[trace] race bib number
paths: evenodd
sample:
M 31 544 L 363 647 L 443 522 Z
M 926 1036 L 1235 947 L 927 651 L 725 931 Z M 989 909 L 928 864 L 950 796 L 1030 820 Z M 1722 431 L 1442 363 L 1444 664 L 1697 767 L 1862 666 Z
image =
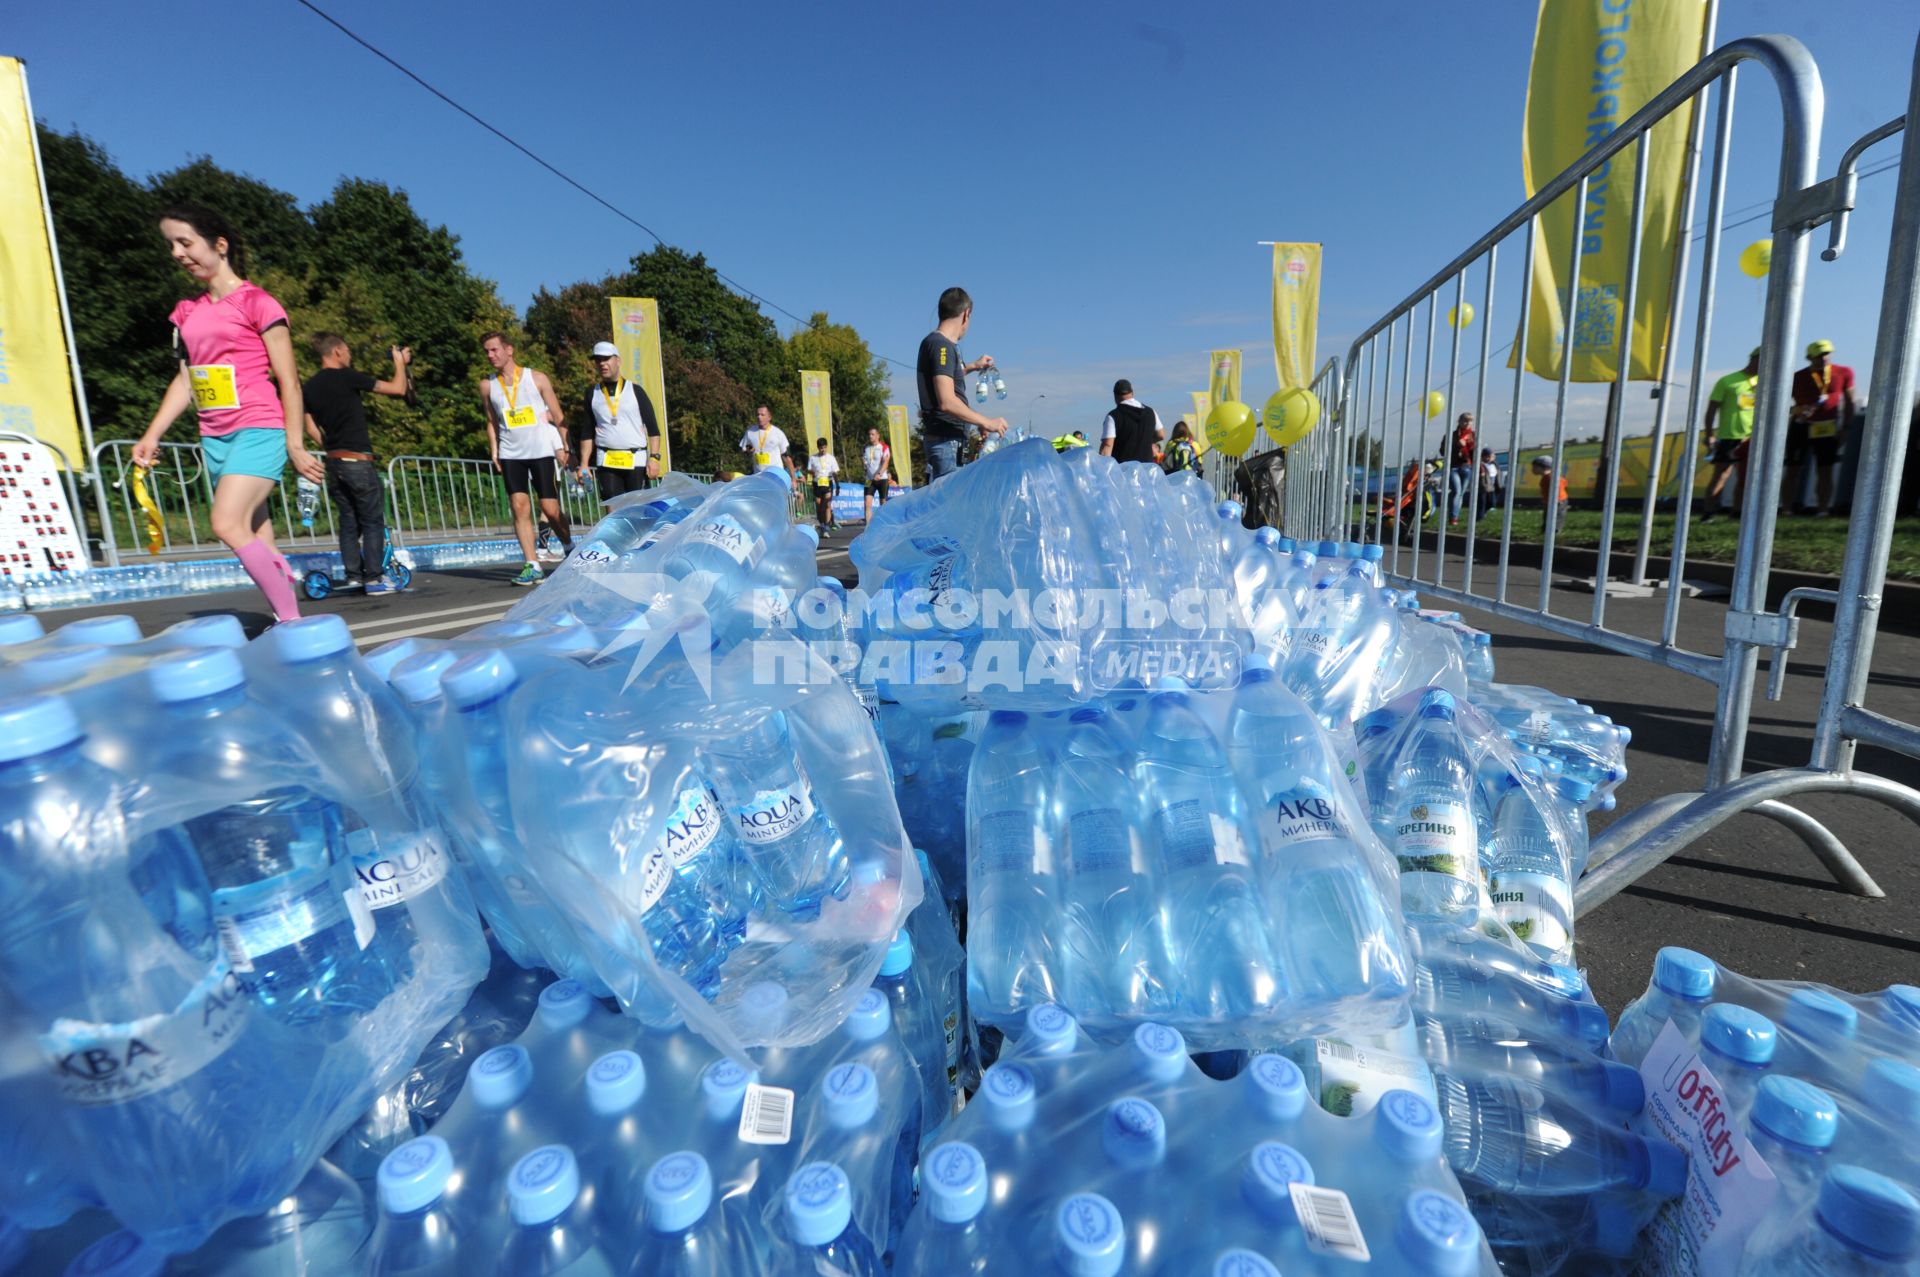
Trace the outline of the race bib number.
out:
M 233 365 L 194 365 L 189 370 L 196 407 L 201 411 L 237 410 L 239 403 Z
M 533 427 L 539 424 L 535 408 L 531 405 L 508 410 L 503 418 L 508 429 L 521 429 Z
M 1811 420 L 1809 427 L 1809 438 L 1814 439 L 1824 439 L 1836 437 L 1838 426 L 1837 420 Z
M 635 468 L 635 457 L 633 452 L 624 450 L 614 450 L 603 453 L 601 465 L 605 468 L 626 471 L 630 471 Z
M 773 454 L 769 452 L 754 452 L 753 457 L 757 467 L 763 469 L 772 467 L 774 463 Z

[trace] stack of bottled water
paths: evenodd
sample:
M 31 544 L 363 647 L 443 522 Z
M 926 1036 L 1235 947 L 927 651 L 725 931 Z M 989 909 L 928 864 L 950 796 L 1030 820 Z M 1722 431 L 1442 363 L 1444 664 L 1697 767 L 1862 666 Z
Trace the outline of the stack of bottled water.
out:
M 1850 995 L 1816 984 L 1748 979 L 1689 949 L 1665 948 L 1658 953 L 1648 990 L 1622 1013 L 1611 1043 L 1616 1058 L 1639 1068 L 1649 1087 L 1644 1128 L 1692 1155 L 1689 1197 L 1701 1203 L 1699 1212 L 1664 1210 L 1648 1233 L 1647 1251 L 1672 1266 L 1698 1256 L 1699 1269 L 1761 1274 L 1920 1272 L 1920 988 L 1899 984 L 1874 994 Z
M 1306 1274 L 1363 1271 L 1396 1274 L 1494 1274 L 1494 1260 L 1443 1156 L 1446 1134 L 1433 1104 L 1410 1091 L 1390 1091 L 1365 1117 L 1337 1118 L 1312 1104 L 1301 1071 L 1281 1055 L 1258 1056 L 1232 1081 L 1212 1081 L 1189 1060 L 1181 1033 L 1166 1024 L 1143 1022 L 1117 1048 L 1098 1050 L 1063 1009 L 1045 1003 L 1027 1011 L 1013 1044 L 985 1074 L 972 1103 L 943 1132 L 922 1162 L 920 1203 L 908 1223 L 894 1271 L 904 1277 L 951 1277 L 956 1274 Z

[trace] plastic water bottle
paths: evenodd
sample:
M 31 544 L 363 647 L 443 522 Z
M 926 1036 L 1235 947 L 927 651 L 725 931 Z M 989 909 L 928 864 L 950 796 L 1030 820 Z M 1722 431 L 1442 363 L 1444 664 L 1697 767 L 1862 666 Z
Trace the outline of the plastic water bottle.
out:
M 1131 774 L 1134 753 L 1114 716 L 1102 707 L 1073 710 L 1054 778 L 1056 801 L 1064 844 L 1064 911 L 1059 921 L 1064 960 L 1062 999 L 1084 1017 L 1099 1018 L 1169 1013 L 1174 997 L 1173 965 L 1147 849 L 1141 845 L 1142 816 Z
M 851 859 L 844 839 L 820 805 L 815 783 L 804 760 L 798 755 L 785 713 L 774 711 L 726 742 L 715 742 L 706 752 L 712 783 L 731 816 L 731 832 L 738 843 L 752 898 L 804 922 L 818 917 L 826 898 L 844 899 L 851 883 Z
M 566 1145 L 554 1144 L 538 1148 L 522 1157 L 515 1165 L 508 1180 L 509 1213 L 513 1224 L 495 1271 L 503 1277 L 621 1277 L 622 1271 L 599 1246 L 589 1199 L 583 1199 L 578 1164 L 572 1151 Z
M 1543 959 L 1564 960 L 1570 956 L 1574 915 L 1567 854 L 1555 836 L 1530 787 L 1521 783 L 1510 787 L 1496 809 L 1487 855 L 1490 895 L 1495 915 Z
M 923 1121 L 936 1124 L 952 1105 L 952 1091 L 948 1081 L 946 1037 L 939 1008 L 928 1003 L 916 978 L 914 946 L 907 930 L 898 931 L 888 949 L 874 987 L 884 995 L 890 1007 L 892 1024 L 916 1073 Z
M 792 1249 L 776 1270 L 780 1277 L 813 1277 L 822 1272 L 854 1277 L 882 1277 L 884 1270 L 873 1246 L 854 1221 L 851 1185 L 845 1172 L 832 1162 L 813 1162 L 799 1168 L 787 1182 L 783 1192 L 783 1223 Z
M 745 1239 L 729 1230 L 723 1206 L 716 1207 L 712 1174 L 707 1160 L 695 1151 L 680 1151 L 661 1158 L 646 1172 L 645 1191 L 646 1234 L 628 1271 L 656 1277 L 731 1277 L 733 1273 L 753 1272 L 754 1258 L 740 1243 Z
M 1448 1160 L 1460 1176 L 1503 1193 L 1565 1195 L 1617 1188 L 1645 1191 L 1661 1199 L 1676 1196 L 1686 1189 L 1687 1155 L 1662 1139 L 1644 1139 L 1591 1114 L 1584 1104 L 1562 1099 L 1519 1080 L 1494 1076 L 1462 1076 L 1434 1070 L 1440 1109 L 1445 1119 L 1445 1151 Z
M 1515 1024 L 1485 1019 L 1449 1019 L 1416 1012 L 1415 1020 L 1424 1058 L 1434 1066 L 1462 1074 L 1485 1073 L 1510 1076 L 1544 1088 L 1570 1100 L 1613 1113 L 1623 1120 L 1639 1114 L 1645 1105 L 1645 1088 L 1636 1070 L 1553 1041 L 1529 1041 L 1524 1030 Z
M 1469 1277 L 1479 1271 L 1482 1229 L 1466 1207 L 1445 1194 L 1429 1189 L 1421 1189 L 1407 1196 L 1394 1233 L 1394 1243 L 1407 1272 L 1438 1277 Z
M 74 1257 L 65 1270 L 65 1277 L 161 1277 L 167 1267 L 167 1256 L 165 1252 L 145 1242 L 135 1233 L 123 1229 L 110 1233 L 94 1242 Z
M 956 1140 L 936 1147 L 926 1158 L 922 1176 L 922 1192 L 927 1207 L 915 1215 L 904 1236 L 895 1270 L 904 1273 L 952 1274 L 958 1277 L 988 1274 L 993 1240 L 980 1216 L 988 1200 L 987 1164 L 977 1148 Z
M 1755 1149 L 1779 1181 L 1788 1206 L 1796 1209 L 1817 1194 L 1827 1157 L 1838 1132 L 1839 1114 L 1834 1100 L 1826 1092 L 1799 1079 L 1785 1076 L 1770 1076 L 1761 1080 L 1749 1118 L 1747 1134 Z
M 1774 1023 L 1763 1014 L 1729 1003 L 1716 1003 L 1707 1007 L 1701 1019 L 1700 1052 L 1703 1061 L 1720 1081 L 1729 1118 L 1736 1124 L 1744 1123 L 1761 1080 L 1772 1062 L 1778 1037 Z
M 1712 959 L 1688 949 L 1668 945 L 1657 952 L 1648 990 L 1623 1011 L 1610 1041 L 1613 1057 L 1628 1065 L 1638 1067 L 1668 1021 L 1672 1020 L 1691 1045 L 1699 1043 L 1701 1016 L 1712 999 L 1719 971 Z
M 303 530 L 310 533 L 313 529 L 315 517 L 321 498 L 321 486 L 302 474 L 297 479 L 296 503 L 298 514 Z
M 1411 998 L 1414 1008 L 1434 1014 L 1455 1017 L 1491 1017 L 1515 1023 L 1527 1034 L 1578 1044 L 1595 1052 L 1608 1045 L 1608 1020 L 1604 1010 L 1595 1004 L 1556 995 L 1515 976 L 1460 960 L 1425 958 L 1415 968 Z
M 1436 688 L 1423 696 L 1415 721 L 1396 759 L 1388 787 L 1393 813 L 1393 849 L 1401 868 L 1402 907 L 1410 919 L 1464 917 L 1476 913 L 1481 886 L 1472 799 L 1473 777 L 1465 745 L 1457 728 L 1454 697 Z
M 1775 1071 L 1836 1083 L 1851 1083 L 1858 1075 L 1861 1054 L 1857 1042 L 1859 1014 L 1851 1004 L 1820 988 L 1802 988 L 1791 991 L 1786 1004 L 1773 1065 Z
M 969 865 L 969 1003 L 986 1015 L 1006 1016 L 1035 1003 L 1053 1002 L 1062 994 L 1062 956 L 1053 950 L 1060 909 L 1053 896 L 1055 859 L 1047 765 L 1024 712 L 994 710 L 975 750 L 967 790 Z
M 294 1190 L 262 1214 L 234 1220 L 219 1229 L 201 1250 L 173 1262 L 172 1271 L 182 1277 L 246 1277 L 264 1273 L 352 1272 L 361 1264 L 369 1232 L 366 1202 L 359 1185 L 337 1168 L 320 1160 Z
M 448 1142 L 435 1134 L 413 1139 L 390 1152 L 381 1163 L 376 1180 L 380 1215 L 370 1246 L 369 1277 L 412 1277 L 454 1271 L 460 1252 L 461 1231 L 458 1220 L 445 1201 L 455 1168 Z
M 705 587 L 704 607 L 712 615 L 741 590 L 765 551 L 790 528 L 788 510 L 791 491 L 783 470 L 761 472 L 725 486 L 682 523 L 673 542 L 661 544 L 667 556 L 660 569 L 668 577 Z
M 444 1135 L 456 1150 L 462 1180 L 461 1203 L 479 1203 L 484 1212 L 504 1199 L 508 1174 L 514 1164 L 537 1145 L 543 1096 L 535 1092 L 536 1077 L 532 1058 L 526 1047 L 516 1042 L 493 1048 L 478 1056 L 469 1068 L 461 1100 L 436 1132 Z
M 1101 1194 L 1083 1192 L 1070 1195 L 1056 1208 L 1053 1219 L 1052 1254 L 1055 1271 L 1069 1277 L 1117 1277 L 1126 1262 L 1127 1244 L 1125 1221 L 1115 1204 Z
M 1183 976 L 1182 1001 L 1190 1011 L 1206 1018 L 1241 1018 L 1260 1014 L 1287 996 L 1283 971 L 1273 953 L 1251 861 L 1260 847 L 1244 806 L 1242 792 L 1212 734 L 1177 680 L 1171 680 L 1150 698 L 1135 776 L 1158 841 L 1173 961 Z
M 1920 1251 L 1920 1204 L 1907 1190 L 1888 1178 L 1858 1167 L 1842 1165 L 1829 1170 L 1820 1185 L 1816 1208 L 1790 1244 L 1744 1269 L 1752 1277 L 1862 1277 L 1911 1273 L 1911 1265 Z

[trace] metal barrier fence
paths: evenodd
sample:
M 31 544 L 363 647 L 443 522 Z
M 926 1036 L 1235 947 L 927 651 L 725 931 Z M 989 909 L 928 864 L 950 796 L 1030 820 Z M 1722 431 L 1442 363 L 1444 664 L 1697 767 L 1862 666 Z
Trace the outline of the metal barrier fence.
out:
M 1296 539 L 1348 539 L 1345 530 L 1349 522 L 1343 510 L 1351 501 L 1353 440 L 1347 429 L 1347 418 L 1343 410 L 1344 372 L 1338 359 L 1329 358 L 1309 388 L 1322 405 L 1322 418 L 1311 431 L 1287 449 L 1286 484 L 1283 505 L 1283 529 Z M 1259 434 L 1264 440 L 1268 436 L 1263 422 Z
M 1766 606 L 1810 232 L 1851 206 L 1851 181 L 1815 182 L 1824 97 L 1818 70 L 1802 45 L 1788 37 L 1735 39 L 1711 53 L 1358 336 L 1347 353 L 1343 419 L 1350 439 L 1380 431 L 1379 499 L 1358 529 L 1364 539 L 1392 545 L 1389 575 L 1438 599 L 1467 605 L 1715 683 L 1717 696 L 1704 793 L 1673 795 L 1619 821 L 1597 842 L 1575 899 L 1581 912 L 1591 909 L 1710 828 L 1742 810 L 1768 816 L 1796 833 L 1844 886 L 1867 895 L 1879 890 L 1837 837 L 1778 798 L 1797 791 L 1842 790 L 1880 799 L 1920 819 L 1920 796 L 1891 782 L 1850 772 L 1853 739 L 1911 749 L 1920 734 L 1860 707 L 1890 532 L 1900 444 L 1893 434 L 1913 396 L 1913 244 L 1895 244 L 1862 478 L 1883 498 L 1871 519 L 1855 517 L 1814 761 L 1802 774 L 1742 777 L 1759 649 L 1791 646 L 1791 625 Z M 1564 196 L 1574 198 L 1573 232 L 1560 298 L 1559 366 L 1552 425 L 1553 475 L 1561 475 L 1579 308 L 1579 268 L 1593 183 L 1606 181 L 1611 161 L 1634 147 L 1636 161 L 1616 352 L 1633 351 L 1652 127 L 1693 103 L 1695 119 L 1668 311 L 1676 334 L 1685 305 L 1693 224 L 1694 155 L 1702 152 L 1709 96 L 1717 109 L 1678 493 L 1692 492 L 1702 396 L 1722 241 L 1737 72 L 1748 62 L 1768 72 L 1783 112 L 1745 506 L 1720 654 L 1691 651 L 1676 642 L 1687 556 L 1684 497 L 1666 577 L 1664 613 L 1657 638 L 1638 636 L 1608 624 L 1606 611 L 1618 505 L 1624 381 L 1609 393 L 1599 547 L 1591 612 L 1585 619 L 1553 613 L 1557 519 L 1543 509 L 1539 592 L 1528 604 L 1508 600 L 1518 475 L 1506 484 L 1492 590 L 1475 586 L 1478 477 L 1468 471 L 1458 585 L 1449 580 L 1446 497 L 1429 538 L 1411 512 L 1398 507 L 1400 468 L 1444 450 L 1459 382 L 1463 325 L 1452 326 L 1445 380 L 1436 384 L 1432 359 L 1443 290 L 1450 293 L 1450 316 L 1466 303 L 1469 272 L 1484 270 L 1479 357 L 1472 402 L 1475 422 L 1485 424 L 1499 248 L 1510 235 L 1521 234 L 1523 259 L 1517 331 L 1525 342 L 1533 316 L 1532 275 L 1542 213 Z M 1351 524 L 1345 491 L 1330 499 L 1324 484 L 1299 511 L 1302 535 Z M 1416 344 L 1423 349 L 1418 405 L 1443 384 L 1445 409 L 1437 423 L 1416 416 L 1412 451 L 1407 436 Z M 1508 455 L 1517 456 L 1527 360 L 1516 355 L 1506 434 Z M 1654 464 L 1666 423 L 1676 342 L 1669 339 L 1658 375 Z M 1919 164 L 1904 169 L 1895 238 L 1920 226 L 1920 194 L 1907 198 Z M 1657 489 L 1647 485 L 1633 580 L 1643 580 Z

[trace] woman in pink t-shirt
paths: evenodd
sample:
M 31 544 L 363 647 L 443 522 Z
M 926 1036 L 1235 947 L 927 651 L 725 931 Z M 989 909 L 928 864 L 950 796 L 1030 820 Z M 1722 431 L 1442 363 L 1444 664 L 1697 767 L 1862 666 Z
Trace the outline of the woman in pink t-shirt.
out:
M 240 276 L 244 260 L 238 237 L 219 214 L 198 205 L 183 204 L 166 209 L 158 222 L 176 262 L 207 289 L 203 295 L 179 302 L 170 315 L 183 355 L 181 366 L 133 454 L 136 465 L 152 467 L 162 435 L 189 406 L 196 408 L 204 461 L 215 488 L 211 518 L 214 534 L 234 551 L 281 621 L 299 617 L 291 569 L 274 544 L 268 506 L 290 458 L 298 472 L 317 482 L 325 482 L 324 466 L 306 450 L 301 433 L 304 410 L 286 312 L 273 297 Z

